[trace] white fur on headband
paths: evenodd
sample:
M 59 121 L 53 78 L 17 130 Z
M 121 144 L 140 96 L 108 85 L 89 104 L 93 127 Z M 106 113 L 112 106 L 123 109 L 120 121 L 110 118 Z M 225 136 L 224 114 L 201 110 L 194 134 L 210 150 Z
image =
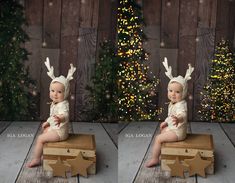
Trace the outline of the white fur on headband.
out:
M 191 79 L 191 75 L 194 70 L 194 67 L 191 66 L 191 64 L 188 64 L 189 67 L 186 72 L 185 77 L 184 77 L 186 81 L 187 81 Z
M 50 66 L 50 62 L 48 56 L 46 59 L 46 62 L 44 62 L 48 70 L 47 74 L 48 74 L 49 77 L 53 80 L 55 78 L 54 74 L 54 70 L 53 66 Z
M 165 72 L 166 76 L 170 79 L 172 79 L 173 78 L 172 73 L 172 67 L 170 66 L 168 66 L 168 61 L 166 57 L 164 57 L 164 62 L 162 62 L 167 72 Z
M 76 70 L 76 68 L 72 65 L 74 64 L 70 64 L 70 68 L 68 72 L 66 80 L 67 79 L 69 81 L 73 79 L 73 75 Z

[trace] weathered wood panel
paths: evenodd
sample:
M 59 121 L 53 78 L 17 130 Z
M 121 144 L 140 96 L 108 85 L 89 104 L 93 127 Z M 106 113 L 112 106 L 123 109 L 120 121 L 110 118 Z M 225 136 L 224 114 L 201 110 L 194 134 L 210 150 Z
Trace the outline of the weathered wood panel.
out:
M 28 66 L 29 67 L 30 77 L 36 81 L 37 92 L 40 92 L 40 87 L 41 67 L 41 57 L 42 37 L 42 19 L 43 1 L 31 0 L 25 0 L 25 14 L 28 25 L 28 26 L 25 27 L 25 30 L 28 35 L 30 40 L 25 43 L 25 48 L 26 48 L 30 55 L 28 57 L 29 62 L 26 62 L 26 66 Z
M 129 183 L 133 182 L 137 173 L 150 143 L 155 131 L 157 127 L 157 123 L 153 122 L 132 122 L 119 134 L 118 143 L 119 148 L 118 155 L 118 182 L 123 183 Z
M 105 40 L 110 39 L 111 30 L 111 26 L 110 28 L 112 18 L 111 13 L 112 13 L 111 10 L 111 0 L 99 0 L 99 18 L 98 35 L 97 33 L 98 39 L 98 43 L 100 43 L 104 41 Z M 97 45 L 98 47 L 98 44 Z
M 159 76 L 160 80 L 159 89 L 159 107 L 163 108 L 163 111 L 160 117 L 161 120 L 165 120 L 168 115 L 168 108 L 169 100 L 167 94 L 167 89 L 169 81 L 169 79 L 165 74 L 166 71 L 162 63 L 164 61 L 164 57 L 167 57 L 168 61 L 168 65 L 172 67 L 172 74 L 174 77 L 177 76 L 177 67 L 178 49 L 167 49 L 161 48 L 160 51 L 160 71 Z
M 232 46 L 234 37 L 235 25 L 235 2 L 234 0 L 232 1 L 230 0 L 229 9 L 229 20 L 228 35 L 228 39 Z
M 130 124 L 130 122 L 119 122 L 118 125 L 118 134 L 121 133 L 121 132 L 126 126 Z
M 40 97 L 40 118 L 41 120 L 45 120 L 49 117 L 50 109 L 50 104 L 49 106 L 48 102 L 51 102 L 51 100 L 49 97 L 49 87 L 51 82 L 51 78 L 47 75 L 47 69 L 44 63 L 46 61 L 46 57 L 49 57 L 51 66 L 55 67 L 54 68 L 54 73 L 56 77 L 59 76 L 59 49 L 47 49 L 43 48 L 41 51 L 41 59 L 42 57 L 41 64 L 42 62 L 41 69 L 41 74 L 40 87 L 41 85 L 40 92 L 41 90 Z
M 230 140 L 232 143 L 234 147 L 235 145 L 235 123 L 221 123 L 220 126 L 222 126 L 223 129 Z
M 43 1 L 41 0 L 24 0 L 25 4 L 25 14 L 27 22 L 30 25 L 36 25 L 41 26 L 42 24 L 42 19 Z
M 198 28 L 197 34 L 196 53 L 196 58 L 194 76 L 195 80 L 194 78 L 193 101 L 194 99 L 193 108 L 193 120 L 200 121 L 200 117 L 198 114 L 201 105 L 200 103 L 202 98 L 201 97 L 200 92 L 203 91 L 203 88 L 205 84 L 208 75 L 209 67 L 209 60 L 211 60 L 213 56 L 214 45 L 215 29 L 205 28 Z
M 198 27 L 203 28 L 215 28 L 216 26 L 216 14 L 217 4 L 217 0 L 202 0 L 204 1 L 199 1 L 198 14 Z
M 195 65 L 196 51 L 196 44 L 197 24 L 198 6 L 198 2 L 193 0 L 182 0 L 184 1 L 180 1 L 180 16 L 179 37 L 179 45 L 178 66 L 178 74 L 184 76 L 185 76 L 186 70 L 188 67 L 188 63 L 191 63 L 193 67 Z M 192 121 L 192 114 L 193 100 L 188 100 L 188 119 Z M 192 95 L 193 91 L 193 82 L 191 79 L 188 84 L 188 92 L 189 96 Z
M 88 178 L 79 177 L 79 183 L 117 183 L 118 177 L 118 151 L 117 149 L 108 135 L 105 131 L 100 123 L 73 123 L 75 133 L 95 134 L 96 146 L 96 152 L 97 162 L 96 166 L 97 170 L 97 174 L 95 175 L 91 175 L 90 174 Z
M 161 23 L 161 42 L 164 46 L 161 47 L 166 48 L 174 48 L 174 49 L 178 47 L 178 40 L 179 22 L 179 0 L 171 1 L 167 0 L 163 0 L 162 2 Z
M 10 121 L 0 121 L 0 134 L 12 123 Z
M 228 39 L 229 35 L 229 21 L 230 5 L 231 5 L 229 0 L 217 0 L 217 6 L 216 29 L 216 46 L 221 40 L 222 39 Z
M 80 13 L 80 27 L 83 28 L 96 28 L 98 27 L 99 9 L 99 0 L 81 0 Z
M 75 117 L 77 121 L 86 121 L 88 116 L 85 115 L 83 111 L 87 111 L 86 110 L 91 108 L 90 99 L 90 93 L 86 90 L 86 86 L 91 84 L 91 78 L 94 72 L 94 68 L 96 47 L 97 30 L 96 28 L 80 28 L 79 31 L 79 40 L 80 38 L 78 49 L 77 68 L 76 72 L 77 76 L 76 83 L 76 108 Z
M 68 71 L 70 68 L 70 64 L 73 64 L 76 68 L 78 54 L 77 52 L 79 35 L 78 31 L 79 27 L 79 11 L 78 11 L 80 6 L 79 1 L 75 0 L 72 0 L 68 1 L 64 1 L 62 5 L 62 10 L 61 31 L 61 37 L 60 62 L 59 61 L 60 69 L 60 74 L 67 76 Z M 70 120 L 74 121 L 75 119 L 74 115 L 75 113 L 75 99 L 74 101 L 76 91 L 75 90 L 75 80 L 70 81 L 70 94 L 71 94 L 68 99 L 70 100 Z M 76 79 L 76 73 L 73 78 Z
M 63 1 L 62 5 L 62 9 L 61 26 L 61 37 L 70 36 L 78 36 L 79 20 L 79 16 L 80 12 L 78 11 L 80 7 L 80 5 L 79 1 L 75 0 L 72 0 L 68 1 Z
M 26 32 L 28 35 L 30 40 L 25 43 L 25 47 L 29 53 L 28 58 L 29 62 L 26 62 L 26 66 L 28 66 L 29 67 L 30 77 L 34 80 L 36 81 L 37 92 L 40 92 L 40 87 L 41 87 L 40 83 L 41 73 L 41 62 L 42 64 L 41 56 L 42 38 L 42 27 L 37 25 L 31 25 L 26 28 Z
M 15 182 L 17 176 L 20 171 L 26 157 L 29 149 L 34 139 L 34 137 L 37 131 L 39 124 L 38 122 L 13 122 L 0 136 L 0 142 L 1 146 L 0 155 L 1 159 L 0 168 L 0 172 L 1 182 Z
M 116 42 L 117 32 L 117 16 L 118 2 L 117 0 L 113 0 L 111 4 L 111 9 L 112 7 L 111 13 L 112 11 L 111 25 L 110 23 L 111 31 L 111 38 L 110 38 L 114 43 Z
M 150 71 L 158 78 L 159 77 L 160 63 L 159 59 L 160 57 L 160 52 L 159 54 L 160 46 L 160 30 L 159 26 L 155 25 L 149 25 L 145 27 L 144 28 L 144 32 L 147 38 L 147 39 L 144 43 L 144 48 L 147 53 L 148 53 L 149 57 L 148 56 L 148 61 L 146 62 L 149 67 L 150 67 Z
M 44 0 L 43 19 L 43 40 L 44 44 L 43 46 L 47 48 L 59 48 L 60 46 L 60 42 L 61 16 L 61 0 Z
M 118 147 L 118 125 L 120 124 L 116 123 L 101 123 L 105 130 L 108 134 L 112 140 L 116 147 Z
M 235 175 L 233 170 L 235 169 L 235 163 L 234 165 L 235 159 L 235 149 L 233 145 L 229 140 L 221 128 L 218 123 L 203 123 L 197 122 L 195 123 L 191 123 L 192 133 L 208 133 L 213 135 L 213 139 L 215 152 L 215 174 L 213 175 L 207 175 L 206 179 L 199 176 L 197 177 L 197 181 L 200 183 L 207 183 L 222 182 L 233 183 L 235 179 Z
M 99 25 L 97 29 L 97 41 L 96 54 L 96 58 L 97 62 L 99 60 L 99 56 L 100 44 L 106 40 L 110 40 L 111 38 L 111 26 L 110 28 L 112 18 L 111 13 L 111 1 L 109 0 L 99 0 L 99 21 L 98 19 Z
M 147 26 L 152 25 L 159 25 L 160 27 L 161 17 L 160 19 L 161 15 L 161 0 L 142 0 L 142 4 L 144 21 L 145 22 Z

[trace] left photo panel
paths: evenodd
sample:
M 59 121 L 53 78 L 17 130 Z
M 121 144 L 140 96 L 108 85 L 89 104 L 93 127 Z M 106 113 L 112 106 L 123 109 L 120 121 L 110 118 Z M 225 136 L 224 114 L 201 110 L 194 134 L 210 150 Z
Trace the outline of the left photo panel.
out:
M 0 76 L 0 155 L 1 159 L 0 170 L 1 181 L 5 183 L 40 182 L 106 183 L 118 183 L 118 119 L 116 102 L 117 92 L 116 82 L 117 62 L 116 54 L 117 16 L 118 0 L 99 1 L 91 0 L 5 0 L 0 2 Z

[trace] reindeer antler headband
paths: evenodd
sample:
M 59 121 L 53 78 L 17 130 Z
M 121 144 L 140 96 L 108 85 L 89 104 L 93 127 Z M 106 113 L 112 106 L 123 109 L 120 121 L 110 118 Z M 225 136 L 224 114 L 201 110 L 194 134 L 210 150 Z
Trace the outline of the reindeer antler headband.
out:
M 48 71 L 47 73 L 50 78 L 52 79 L 51 83 L 56 82 L 62 83 L 64 85 L 65 89 L 65 94 L 64 98 L 68 98 L 67 97 L 69 93 L 69 87 L 70 89 L 69 81 L 73 79 L 73 75 L 76 70 L 76 68 L 72 65 L 74 64 L 70 64 L 70 70 L 69 68 L 68 73 L 66 78 L 63 76 L 55 77 L 54 74 L 54 67 L 50 65 L 50 62 L 48 57 L 47 57 L 45 62 L 46 68 L 47 66 Z
M 183 98 L 185 98 L 187 94 L 187 81 L 191 79 L 191 75 L 194 70 L 194 69 L 189 63 L 188 66 L 189 67 L 186 72 L 185 77 L 180 76 L 180 75 L 176 77 L 173 77 L 172 74 L 172 67 L 170 66 L 168 66 L 168 62 L 166 57 L 164 57 L 164 62 L 162 62 L 166 70 L 165 75 L 166 73 L 166 75 L 170 80 L 169 84 L 170 83 L 173 82 L 177 82 L 181 84 L 183 88 Z
M 48 70 L 47 75 L 48 73 L 48 75 L 52 80 L 55 79 L 54 72 L 54 67 L 52 66 L 50 66 L 50 61 L 48 57 L 47 56 L 45 64 Z M 70 68 L 67 75 L 66 79 L 69 81 L 73 79 L 73 75 L 76 70 L 76 68 L 72 65 L 74 64 L 70 64 Z
M 170 80 L 173 79 L 172 73 L 172 69 L 171 66 L 168 66 L 168 61 L 166 57 L 164 57 L 164 62 L 162 62 L 167 72 L 165 72 L 166 75 Z M 191 79 L 191 75 L 194 70 L 194 67 L 191 66 L 191 64 L 188 64 L 188 68 L 189 67 L 187 70 L 185 75 L 184 80 L 187 81 Z

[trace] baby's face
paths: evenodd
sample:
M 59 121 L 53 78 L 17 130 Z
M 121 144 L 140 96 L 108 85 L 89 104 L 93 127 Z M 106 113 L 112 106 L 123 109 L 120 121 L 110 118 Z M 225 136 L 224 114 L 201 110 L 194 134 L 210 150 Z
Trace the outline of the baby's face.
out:
M 182 100 L 182 94 L 183 90 L 182 85 L 176 82 L 173 82 L 169 84 L 168 87 L 168 96 L 169 100 L 173 103 L 176 103 Z
M 51 83 L 50 88 L 50 97 L 53 102 L 56 103 L 62 102 L 64 99 L 64 85 L 58 82 L 53 82 L 55 83 Z

